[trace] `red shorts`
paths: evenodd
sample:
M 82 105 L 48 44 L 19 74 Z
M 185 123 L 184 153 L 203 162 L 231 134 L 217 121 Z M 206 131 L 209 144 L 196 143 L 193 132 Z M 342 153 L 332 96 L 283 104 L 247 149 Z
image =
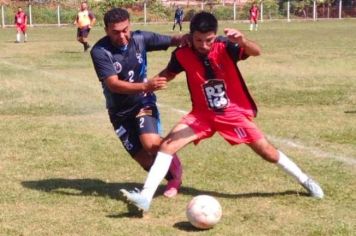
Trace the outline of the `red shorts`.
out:
M 259 129 L 253 121 L 252 117 L 239 113 L 232 115 L 218 115 L 211 113 L 206 113 L 196 112 L 192 111 L 181 119 L 180 123 L 188 125 L 194 132 L 199 138 L 193 142 L 196 144 L 203 139 L 211 137 L 216 131 L 227 141 L 232 145 L 244 143 L 251 143 L 256 141 L 264 137 L 263 133 Z
M 26 32 L 27 26 L 24 24 L 16 24 L 17 31 L 20 31 L 24 33 Z
M 250 22 L 255 22 L 253 23 L 257 24 L 257 17 L 251 17 L 250 20 Z

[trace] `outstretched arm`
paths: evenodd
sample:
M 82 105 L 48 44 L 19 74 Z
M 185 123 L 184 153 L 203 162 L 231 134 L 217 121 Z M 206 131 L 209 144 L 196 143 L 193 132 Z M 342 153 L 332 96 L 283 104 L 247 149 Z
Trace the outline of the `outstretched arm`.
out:
M 189 45 L 190 43 L 190 36 L 189 34 L 186 34 L 182 35 L 173 35 L 171 41 L 171 45 L 169 46 L 182 46 Z
M 231 42 L 239 44 L 240 48 L 244 48 L 246 54 L 250 56 L 258 56 L 261 54 L 261 50 L 260 46 L 256 43 L 248 39 L 239 31 L 235 29 L 227 28 L 226 29 L 225 27 L 224 32 L 227 37 Z
M 117 75 L 113 75 L 105 79 L 104 82 L 111 92 L 123 94 L 132 94 L 144 92 L 152 92 L 157 90 L 164 89 L 166 86 L 167 80 L 163 77 L 155 77 L 151 79 L 146 82 L 138 83 L 133 83 L 125 81 L 119 79 Z
M 165 84 L 160 87 L 160 89 L 162 89 L 166 88 L 166 83 L 169 81 L 175 78 L 176 74 L 172 72 L 171 72 L 166 68 L 163 70 L 158 74 L 149 80 L 150 81 L 161 81 L 162 84 L 164 80 L 164 82 Z

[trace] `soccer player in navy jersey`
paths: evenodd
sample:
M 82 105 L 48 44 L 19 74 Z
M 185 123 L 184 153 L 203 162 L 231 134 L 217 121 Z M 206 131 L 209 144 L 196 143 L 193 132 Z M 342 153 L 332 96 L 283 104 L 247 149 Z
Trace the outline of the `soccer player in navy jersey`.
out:
M 177 46 L 186 41 L 187 35 L 167 36 L 145 31 L 131 31 L 129 14 L 125 9 L 119 8 L 115 8 L 105 13 L 104 18 L 106 36 L 100 39 L 93 47 L 91 51 L 91 55 L 95 70 L 102 85 L 110 120 L 118 137 L 129 154 L 148 172 L 153 163 L 159 146 L 162 140 L 159 131 L 159 112 L 156 105 L 156 97 L 153 91 L 161 89 L 166 85 L 166 81 L 161 78 L 147 80 L 147 51 L 165 50 L 171 46 Z M 166 177 L 168 181 L 164 194 L 167 197 L 175 197 L 181 184 L 182 172 L 181 162 L 175 154 Z
M 179 47 L 173 53 L 167 67 L 153 79 L 164 78 L 171 81 L 178 73 L 185 71 L 192 103 L 192 110 L 186 115 L 181 120 L 164 139 L 159 149 L 155 162 L 151 168 L 143 188 L 141 192 L 134 191 L 130 192 L 124 189 L 121 190 L 125 197 L 141 210 L 148 211 L 153 195 L 171 163 L 172 155 L 191 142 L 197 143 L 202 140 L 210 137 L 217 132 L 232 145 L 244 143 L 265 160 L 276 164 L 293 177 L 307 190 L 312 197 L 323 198 L 324 194 L 319 185 L 307 175 L 291 160 L 282 152 L 278 150 L 267 141 L 262 132 L 253 121 L 257 112 L 257 108 L 248 90 L 236 63 L 240 60 L 246 59 L 250 56 L 258 56 L 261 52 L 260 48 L 255 42 L 248 40 L 239 30 L 228 28 L 224 29 L 225 37 L 217 36 L 217 20 L 211 13 L 201 12 L 194 16 L 190 24 L 190 32 L 192 40 L 192 47 Z
M 182 25 L 184 13 L 182 7 L 178 6 L 177 7 L 177 8 L 175 12 L 174 19 L 174 23 L 172 29 L 172 31 L 174 31 L 177 23 L 179 25 L 180 33 L 182 30 Z

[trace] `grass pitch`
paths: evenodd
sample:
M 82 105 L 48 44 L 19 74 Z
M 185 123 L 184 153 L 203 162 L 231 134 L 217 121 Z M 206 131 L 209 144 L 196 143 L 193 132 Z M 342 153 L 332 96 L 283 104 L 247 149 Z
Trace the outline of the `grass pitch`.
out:
M 106 114 L 103 95 L 89 56 L 75 40 L 76 28 L 29 28 L 29 42 L 25 44 L 14 44 L 15 29 L 0 29 L 0 210 L 0 235 L 226 235 L 354 235 L 356 231 L 356 78 L 355 19 L 317 22 L 266 22 L 261 24 L 259 32 L 249 32 L 247 24 L 224 23 L 219 26 L 240 28 L 251 39 L 259 43 L 263 50 L 262 55 L 239 63 L 240 68 L 260 110 L 256 122 L 274 144 L 290 156 L 308 173 L 321 183 L 326 195 L 325 199 L 319 201 L 306 196 L 304 189 L 275 166 L 263 161 L 245 146 L 231 147 L 217 135 L 197 146 L 190 145 L 179 153 L 184 166 L 184 182 L 180 194 L 174 199 L 162 198 L 163 182 L 152 205 L 150 213 L 145 219 L 136 218 L 129 210 L 119 193 L 120 188 L 141 187 L 146 175 L 129 157 L 115 136 Z M 196 230 L 188 223 L 185 214 L 185 206 L 192 197 L 199 194 L 208 194 L 218 198 L 223 208 L 222 221 L 213 229 L 206 231 Z M 168 89 L 157 92 L 165 133 L 178 121 L 182 111 L 188 111 L 191 106 L 183 74 L 171 82 Z M 152 76 L 165 66 L 170 56 L 170 51 L 151 53 L 149 57 L 149 75 Z M 135 29 L 150 30 L 170 35 L 170 25 L 134 25 Z M 103 28 L 94 28 L 89 41 L 94 42 L 104 35 Z

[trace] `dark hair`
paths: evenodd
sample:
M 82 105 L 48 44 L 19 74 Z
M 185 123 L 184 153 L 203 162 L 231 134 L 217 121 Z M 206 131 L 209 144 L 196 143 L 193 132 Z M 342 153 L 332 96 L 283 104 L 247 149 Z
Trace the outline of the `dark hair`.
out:
M 218 24 L 216 17 L 212 14 L 207 12 L 202 11 L 193 16 L 190 23 L 190 32 L 191 34 L 195 32 L 196 31 L 203 33 L 205 33 L 213 31 L 216 33 L 217 32 Z
M 104 21 L 105 27 L 108 27 L 108 24 L 113 23 L 117 23 L 125 21 L 130 19 L 129 13 L 125 9 L 121 8 L 113 8 L 105 13 L 104 17 Z

